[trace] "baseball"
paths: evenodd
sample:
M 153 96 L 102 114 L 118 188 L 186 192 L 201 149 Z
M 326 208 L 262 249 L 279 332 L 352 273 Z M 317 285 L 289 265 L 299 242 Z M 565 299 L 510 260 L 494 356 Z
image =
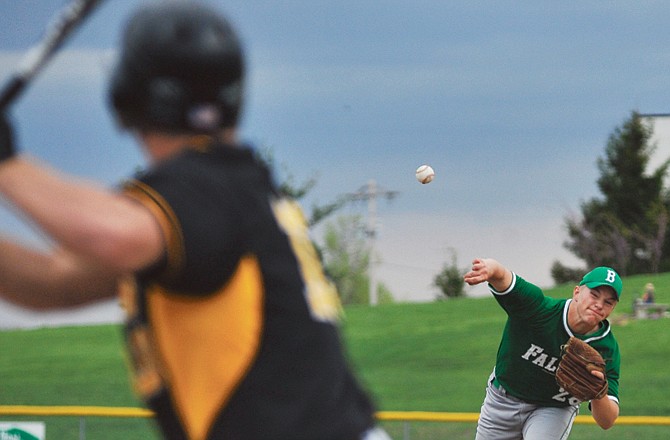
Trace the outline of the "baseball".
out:
M 416 178 L 420 183 L 425 184 L 430 183 L 433 179 L 435 175 L 433 168 L 428 165 L 421 165 L 416 171 Z

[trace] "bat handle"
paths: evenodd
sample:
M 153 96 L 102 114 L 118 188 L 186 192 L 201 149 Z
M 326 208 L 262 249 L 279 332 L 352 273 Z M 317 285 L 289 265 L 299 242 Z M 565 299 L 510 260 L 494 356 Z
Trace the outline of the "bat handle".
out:
M 16 76 L 6 83 L 0 94 L 0 111 L 4 111 L 15 99 L 23 89 L 25 84 L 25 78 L 20 77 Z

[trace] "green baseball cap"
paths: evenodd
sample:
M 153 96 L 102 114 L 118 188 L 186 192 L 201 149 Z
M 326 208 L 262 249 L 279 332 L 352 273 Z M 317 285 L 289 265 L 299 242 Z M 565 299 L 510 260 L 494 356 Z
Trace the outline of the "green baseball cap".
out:
M 616 293 L 618 300 L 620 297 L 623 286 L 622 280 L 616 271 L 608 267 L 598 267 L 585 274 L 579 285 L 585 285 L 590 288 L 594 288 L 605 285 L 611 287 Z

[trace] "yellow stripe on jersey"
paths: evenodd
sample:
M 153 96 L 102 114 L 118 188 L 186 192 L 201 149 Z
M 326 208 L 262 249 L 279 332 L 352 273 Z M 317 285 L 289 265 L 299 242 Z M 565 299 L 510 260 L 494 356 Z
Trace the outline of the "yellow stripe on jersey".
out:
M 179 221 L 169 205 L 160 194 L 146 184 L 136 180 L 128 181 L 124 186 L 124 194 L 137 201 L 151 211 L 155 219 L 158 221 L 166 241 L 167 253 L 167 268 L 164 275 L 169 276 L 177 272 L 183 264 L 184 252 L 183 238 Z
M 207 296 L 192 297 L 171 294 L 156 286 L 147 289 L 148 312 L 156 343 L 166 371 L 166 381 L 172 391 L 175 406 L 191 439 L 204 439 L 218 413 L 229 399 L 253 362 L 259 349 L 263 318 L 263 289 L 259 265 L 256 259 L 248 256 L 242 259 L 235 273 L 222 290 Z

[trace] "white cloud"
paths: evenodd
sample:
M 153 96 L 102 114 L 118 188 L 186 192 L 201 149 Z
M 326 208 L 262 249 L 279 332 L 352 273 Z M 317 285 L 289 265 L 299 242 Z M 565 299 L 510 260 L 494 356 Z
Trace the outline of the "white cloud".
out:
M 115 58 L 115 51 L 104 49 L 67 49 L 56 53 L 43 67 L 42 71 L 37 74 L 40 82 L 59 84 L 63 82 L 78 82 L 82 88 L 92 87 L 99 82 L 101 78 L 105 78 Z M 25 51 L 6 51 L 0 51 L 0 75 L 8 76 L 17 70 L 23 61 Z

